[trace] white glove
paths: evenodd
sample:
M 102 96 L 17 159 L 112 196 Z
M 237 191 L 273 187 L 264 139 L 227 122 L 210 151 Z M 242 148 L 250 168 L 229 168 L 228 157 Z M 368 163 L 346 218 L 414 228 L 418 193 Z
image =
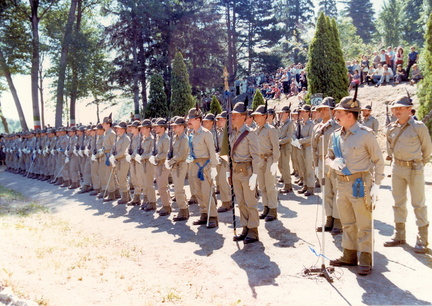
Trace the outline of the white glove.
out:
M 299 149 L 302 149 L 302 147 L 298 139 L 296 139 L 292 141 L 292 144 Z
M 132 159 L 130 155 L 128 153 L 125 158 L 128 163 L 130 163 Z
M 153 156 L 150 156 L 149 161 L 150 163 L 156 166 L 157 164 L 156 159 L 155 161 L 155 156 L 151 155 Z
M 83 155 L 83 151 L 80 149 L 79 151 L 78 149 L 78 154 L 79 156 L 84 157 Z
M 186 161 L 188 164 L 192 163 L 194 159 L 193 160 L 192 156 L 189 155 L 186 160 Z
M 91 161 L 96 161 L 96 156 L 95 155 L 91 155 Z
M 65 152 L 65 156 L 69 157 L 67 156 L 69 156 L 69 151 L 67 149 Z
M 370 193 L 372 201 L 372 203 L 376 203 L 378 199 L 378 194 L 380 187 L 380 185 L 374 183 L 371 188 Z
M 215 180 L 217 175 L 217 171 L 216 167 L 212 167 L 210 173 L 211 179 L 214 180 Z
M 272 163 L 272 165 L 270 167 L 270 171 L 273 176 L 276 176 L 278 168 L 278 164 L 275 162 L 276 163 Z
M 38 149 L 37 152 L 40 156 L 42 154 L 42 150 L 40 149 Z
M 88 157 L 90 157 L 90 152 L 88 148 L 87 147 L 84 151 L 84 154 Z
M 98 152 L 99 153 L 103 153 L 103 149 L 99 149 Z
M 142 159 L 141 155 L 137 154 L 136 153 L 134 160 L 140 164 L 141 164 L 141 159 Z
M 164 164 L 166 169 L 168 170 L 172 169 L 172 165 L 169 164 L 169 160 L 167 159 L 166 159 Z
M 66 157 L 65 162 L 66 165 L 69 161 L 69 157 Z
M 57 148 L 57 152 L 61 153 L 61 148 Z
M 216 153 L 216 157 L 218 164 L 221 164 L 222 160 L 221 161 L 220 154 L 218 153 Z
M 257 180 L 257 174 L 253 173 L 250 178 L 249 181 L 249 186 L 251 191 L 255 189 L 256 188 Z
M 51 151 L 51 155 L 54 155 L 55 154 L 55 150 L 53 148 Z
M 75 147 L 73 150 L 73 154 L 76 156 L 78 156 L 78 153 Z
M 231 173 L 230 172 L 226 172 L 226 181 L 229 186 L 230 184 L 230 175 Z
M 112 166 L 115 167 L 116 163 L 116 160 L 114 156 L 112 154 L 109 158 L 109 160 Z
M 315 167 L 315 176 L 319 179 L 320 178 L 319 175 L 319 167 Z
M 346 167 L 344 160 L 341 158 L 335 158 L 335 159 L 330 161 L 329 164 L 330 167 L 336 170 L 341 170 Z

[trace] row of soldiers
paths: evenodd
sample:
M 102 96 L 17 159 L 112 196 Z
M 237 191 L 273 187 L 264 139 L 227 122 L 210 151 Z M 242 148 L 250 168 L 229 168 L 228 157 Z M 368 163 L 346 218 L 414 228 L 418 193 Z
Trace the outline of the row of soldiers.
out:
M 368 274 L 371 268 L 371 200 L 376 194 L 383 176 L 382 155 L 374 135 L 378 130 L 378 121 L 371 116 L 371 105 L 361 108 L 357 98 L 346 97 L 336 106 L 333 98 L 327 97 L 317 106 L 312 108 L 307 104 L 293 111 L 286 105 L 277 113 L 263 104 L 253 111 L 240 101 L 229 113 L 225 111 L 218 115 L 204 114 L 197 108 L 192 108 L 185 117 L 176 117 L 169 121 L 164 119 L 136 121 L 131 123 L 121 122 L 113 125 L 111 116 L 104 118 L 103 123 L 96 126 L 51 129 L 6 137 L 6 147 L 8 171 L 18 173 L 72 189 L 81 187 L 80 193 L 89 193 L 106 201 L 118 200 L 118 204 L 140 205 L 144 211 L 155 211 L 157 207 L 155 181 L 160 199 L 159 216 L 171 215 L 171 201 L 175 200 L 179 208 L 175 221 L 183 221 L 189 218 L 188 204 L 198 202 L 200 206 L 200 217 L 192 223 L 213 228 L 218 226 L 218 214 L 232 209 L 233 197 L 238 204 L 242 231 L 234 240 L 251 243 L 259 240 L 258 227 L 260 218 L 268 222 L 277 219 L 278 193 L 289 193 L 293 191 L 293 183 L 302 187 L 298 192 L 310 197 L 325 176 L 324 207 L 327 222 L 316 231 L 330 231 L 335 235 L 343 233 L 344 258 L 332 262 L 336 265 L 357 264 L 357 251 L 367 254 L 360 257 L 361 273 Z M 424 124 L 420 133 L 412 134 L 410 128 L 393 135 L 400 125 L 397 120 L 388 127 L 387 135 L 389 158 L 394 155 L 394 167 L 421 168 L 431 155 L 430 142 L 425 137 Z M 385 246 L 396 246 L 405 242 L 406 200 L 401 194 L 407 188 L 398 180 L 398 191 L 393 190 L 395 205 L 396 236 Z M 419 228 L 416 250 L 420 252 L 427 250 L 427 214 L 425 206 L 423 185 L 423 198 L 416 193 L 414 204 Z M 360 216 L 368 221 L 358 224 L 359 212 L 348 209 L 341 210 L 342 202 L 365 202 Z M 402 97 L 392 105 L 392 109 L 405 108 L 411 110 L 413 104 L 408 97 Z M 284 187 L 278 192 L 275 179 L 279 169 Z M 184 187 L 186 176 L 189 182 L 191 198 L 187 203 Z M 223 205 L 217 207 L 213 189 L 216 185 Z M 174 197 L 169 194 L 169 175 L 174 186 Z M 262 213 L 258 212 L 258 193 L 264 206 Z M 229 115 L 231 127 L 229 135 L 224 133 Z M 337 124 L 344 121 L 348 117 L 351 127 Z M 353 197 L 353 183 L 360 192 Z M 410 117 L 410 125 L 422 126 Z M 409 150 L 405 148 L 404 141 L 411 141 Z M 292 174 L 298 179 L 292 183 Z M 411 134 L 401 137 L 404 131 Z M 414 137 L 420 139 L 414 145 Z M 358 123 L 362 111 L 362 121 Z M 133 198 L 130 192 L 133 187 Z

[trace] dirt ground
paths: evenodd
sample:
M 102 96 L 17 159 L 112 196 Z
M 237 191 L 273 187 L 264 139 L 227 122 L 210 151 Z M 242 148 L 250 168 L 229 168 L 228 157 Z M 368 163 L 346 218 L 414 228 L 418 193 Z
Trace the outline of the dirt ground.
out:
M 11 286 L 18 295 L 32 299 L 42 305 L 156 305 L 164 304 L 189 305 L 356 305 L 367 304 L 428 305 L 432 303 L 431 281 L 432 277 L 432 253 L 421 255 L 413 252 L 417 232 L 412 207 L 408 204 L 407 245 L 395 248 L 384 248 L 383 243 L 393 235 L 393 217 L 390 178 L 386 177 L 380 189 L 379 204 L 374 212 L 375 262 L 372 274 L 364 277 L 356 275 L 356 268 L 337 268 L 330 274 L 334 281 L 330 283 L 323 277 L 304 274 L 306 268 L 321 267 L 323 255 L 327 267 L 328 261 L 341 255 L 341 236 L 334 237 L 326 232 L 324 241 L 314 230 L 321 222 L 321 201 L 320 194 L 308 198 L 294 193 L 280 196 L 279 219 L 270 223 L 260 222 L 260 242 L 246 246 L 233 240 L 232 212 L 221 213 L 219 227 L 215 229 L 193 226 L 192 222 L 198 218 L 199 212 L 197 205 L 190 206 L 192 217 L 186 222 L 172 222 L 178 208 L 168 217 L 161 217 L 150 212 L 144 212 L 135 207 L 104 203 L 91 196 L 5 172 L 0 167 L 0 185 L 17 191 L 26 196 L 28 200 L 18 199 L 13 205 L 27 205 L 25 201 L 34 201 L 36 207 L 47 207 L 50 213 L 39 209 L 33 214 L 0 215 L 0 284 Z M 360 91 L 359 98 L 371 96 L 382 102 L 374 103 L 380 123 L 384 123 L 385 95 L 405 92 L 404 86 L 411 90 L 410 86 L 400 85 L 394 88 L 365 88 Z M 432 168 L 429 164 L 425 170 L 428 205 L 432 194 Z M 11 201 L 3 200 L 0 205 L 11 205 Z M 383 135 L 378 135 L 383 147 Z M 387 174 L 391 171 L 387 165 Z M 432 215 L 429 208 L 429 220 Z

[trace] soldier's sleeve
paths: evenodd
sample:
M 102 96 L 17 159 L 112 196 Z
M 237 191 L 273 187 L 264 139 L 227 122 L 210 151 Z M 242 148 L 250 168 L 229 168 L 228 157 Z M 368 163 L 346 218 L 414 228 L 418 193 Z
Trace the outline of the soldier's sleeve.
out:
M 152 139 L 148 140 L 147 141 L 143 140 L 141 146 L 143 149 L 142 159 L 144 160 L 148 160 L 152 155 L 152 151 L 151 148 L 153 144 L 154 140 Z M 147 146 L 148 148 L 145 147 Z M 149 150 L 146 150 L 147 149 Z
M 326 162 L 326 164 L 329 164 L 329 162 L 335 159 L 335 156 L 333 148 L 333 134 L 336 132 L 333 132 L 330 136 L 330 137 L 328 145 L 327 155 L 325 156 Z
M 282 125 L 281 132 L 281 137 L 279 141 L 279 144 L 282 145 L 290 143 L 292 139 L 293 129 L 293 127 L 291 123 L 288 123 L 285 128 Z
M 211 167 L 216 167 L 218 163 L 216 156 L 216 152 L 215 147 L 213 134 L 210 132 L 205 134 L 204 140 L 205 142 L 209 152 L 209 156 Z
M 300 144 L 306 144 L 311 143 L 311 139 L 312 135 L 313 125 L 311 124 L 309 124 L 309 126 L 307 130 L 307 132 L 308 132 L 306 136 L 301 138 L 302 139 L 299 139 Z
M 117 149 L 117 155 L 114 157 L 117 159 L 123 158 L 125 155 L 129 147 L 130 142 L 130 138 L 127 136 L 125 137 L 124 137 L 122 142 L 120 146 Z
M 374 119 L 373 126 L 372 128 L 375 134 L 376 136 L 379 130 L 379 123 L 377 119 L 375 117 Z
M 270 139 L 272 146 L 273 159 L 273 163 L 278 162 L 280 156 L 280 152 L 278 138 L 278 132 L 276 128 L 271 128 L 269 132 Z
M 432 152 L 432 145 L 431 138 L 427 128 L 422 122 L 417 129 L 419 140 L 420 138 L 423 163 L 426 164 L 430 159 Z
M 169 149 L 170 138 L 167 136 L 166 138 L 162 139 L 161 147 L 156 157 L 156 161 L 158 161 L 163 160 L 167 158 L 167 156 Z
M 261 167 L 262 163 L 261 159 L 259 156 L 258 140 L 258 136 L 256 135 L 255 131 L 250 131 L 247 137 L 246 137 L 248 141 L 249 146 L 249 150 L 252 158 L 252 166 L 253 172 L 254 174 L 258 174 L 258 169 Z
M 384 161 L 381 150 L 375 136 L 374 137 L 373 133 L 370 132 L 366 134 L 365 139 L 365 144 L 369 154 L 371 160 L 374 165 L 374 182 L 379 185 L 380 185 L 385 176 L 384 173 Z
M 392 157 L 393 153 L 391 147 L 391 140 L 390 136 L 391 130 L 391 125 L 389 125 L 388 127 L 387 125 L 386 138 L 386 143 L 387 155 L 391 157 Z

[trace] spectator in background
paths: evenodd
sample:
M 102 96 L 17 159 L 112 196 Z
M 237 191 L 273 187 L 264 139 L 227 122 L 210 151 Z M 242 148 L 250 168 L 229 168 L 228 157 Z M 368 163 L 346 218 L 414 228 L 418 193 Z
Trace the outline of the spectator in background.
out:
M 306 96 L 307 92 L 307 88 L 305 87 L 304 86 L 300 92 L 299 92 L 297 96 L 298 98 L 298 100 L 300 104 L 305 102 L 304 97 Z
M 386 51 L 383 49 L 382 48 L 380 55 L 380 63 L 383 67 L 384 64 L 387 64 L 387 58 Z
M 396 65 L 400 64 L 403 65 L 404 51 L 402 47 L 398 47 L 396 51 Z
M 295 78 L 292 78 L 290 88 L 290 96 L 296 96 L 298 93 L 298 85 Z
M 407 76 L 409 76 L 410 70 L 413 65 L 417 63 L 418 59 L 418 51 L 417 53 L 414 46 L 411 47 L 411 51 L 408 55 L 408 65 L 406 71 Z
M 381 79 L 382 75 L 384 71 L 383 66 L 380 64 L 378 64 L 378 66 L 375 70 L 372 76 L 373 81 L 374 83 L 378 83 Z
M 360 84 L 360 74 L 358 69 L 355 69 L 353 75 L 352 73 L 351 78 L 350 87 L 349 85 L 348 91 L 349 91 L 355 87 L 355 86 Z
M 393 77 L 393 72 L 391 68 L 390 69 L 386 63 L 383 67 L 383 72 L 379 81 L 376 85 L 376 87 L 380 87 L 379 86 L 384 84 L 388 84 Z
M 398 84 L 406 80 L 406 71 L 403 69 L 401 64 L 398 64 L 395 73 L 395 84 Z
M 307 79 L 306 74 L 304 70 L 303 69 L 300 73 L 299 89 L 304 87 L 307 88 Z
M 375 70 L 377 67 L 378 69 L 378 66 L 380 62 L 380 58 L 381 58 L 377 51 L 375 51 L 374 53 L 374 57 L 373 61 Z
M 368 85 L 374 84 L 375 83 L 373 79 L 373 75 L 374 75 L 376 68 L 375 70 L 374 65 L 370 65 L 368 70 L 367 71 L 366 77 L 365 79 Z
M 423 78 L 423 77 L 419 68 L 417 64 L 415 64 L 412 66 L 411 77 L 410 84 L 413 85 Z
M 361 83 L 367 82 L 366 81 L 366 77 L 368 73 L 369 67 L 369 61 L 367 56 L 365 55 L 362 56 L 361 67 L 361 75 L 360 73 L 361 79 L 360 78 Z

